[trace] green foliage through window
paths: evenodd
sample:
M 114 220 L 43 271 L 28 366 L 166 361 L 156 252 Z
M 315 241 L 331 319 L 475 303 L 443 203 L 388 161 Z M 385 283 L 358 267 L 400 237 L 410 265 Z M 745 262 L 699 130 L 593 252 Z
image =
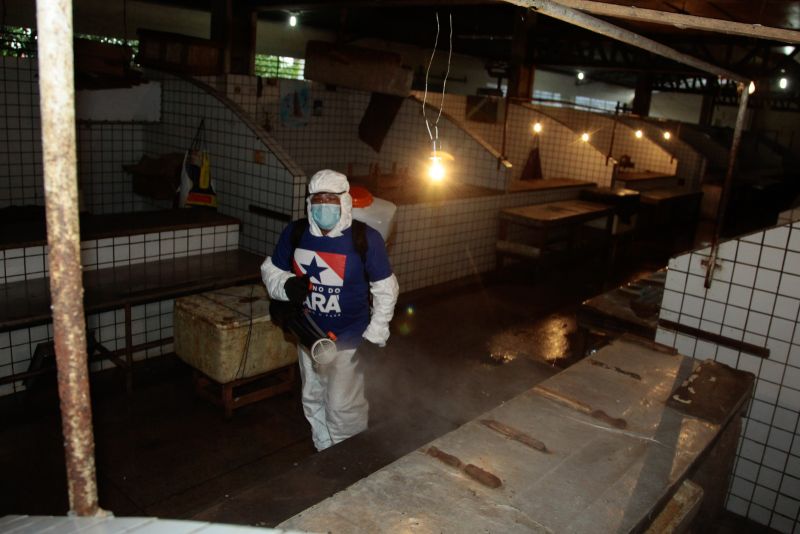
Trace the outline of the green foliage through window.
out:
M 5 26 L 0 29 L 0 56 L 23 57 L 36 57 L 36 33 L 30 28 L 10 26 Z
M 277 78 L 282 78 L 304 80 L 304 66 L 305 60 L 296 58 L 260 54 L 256 54 L 255 63 L 255 73 L 257 76 Z
M 0 27 L 0 56 L 25 57 L 36 57 L 37 37 L 35 30 L 30 28 L 10 26 Z M 126 41 L 120 38 L 76 33 L 74 38 L 121 46 L 125 45 Z M 138 40 L 127 40 L 127 45 L 132 48 L 134 55 L 138 50 Z

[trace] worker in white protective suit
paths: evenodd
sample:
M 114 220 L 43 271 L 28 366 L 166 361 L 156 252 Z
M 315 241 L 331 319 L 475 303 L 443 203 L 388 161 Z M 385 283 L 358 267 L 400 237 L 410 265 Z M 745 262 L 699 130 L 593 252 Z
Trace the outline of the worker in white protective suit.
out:
M 357 361 L 370 344 L 383 348 L 389 337 L 389 325 L 399 293 L 398 283 L 389 263 L 385 244 L 379 232 L 368 226 L 352 219 L 352 200 L 346 175 L 330 170 L 324 170 L 315 174 L 308 183 L 307 218 L 293 222 L 282 232 L 274 252 L 261 266 L 262 278 L 272 299 L 289 301 L 302 308 L 319 328 L 335 337 L 337 352 L 331 363 L 316 366 L 305 346 L 298 345 L 299 360 L 302 382 L 302 401 L 305 415 L 311 425 L 314 444 L 319 451 L 367 429 L 368 420 L 368 404 L 364 395 L 363 369 Z

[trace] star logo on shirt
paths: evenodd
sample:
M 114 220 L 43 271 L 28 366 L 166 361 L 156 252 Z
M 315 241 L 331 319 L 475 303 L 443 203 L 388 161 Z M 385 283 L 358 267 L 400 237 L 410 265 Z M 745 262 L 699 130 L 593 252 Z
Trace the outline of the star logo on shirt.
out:
M 324 271 L 328 269 L 328 267 L 322 266 L 317 263 L 317 258 L 314 256 L 309 264 L 301 264 L 303 269 L 310 279 L 315 281 L 318 283 L 322 283 L 321 281 L 320 274 Z

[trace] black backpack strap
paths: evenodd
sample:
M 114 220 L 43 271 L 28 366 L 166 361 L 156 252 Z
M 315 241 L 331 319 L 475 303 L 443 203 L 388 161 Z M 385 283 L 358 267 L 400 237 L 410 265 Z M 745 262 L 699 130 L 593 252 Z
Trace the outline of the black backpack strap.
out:
M 366 258 L 368 250 L 367 229 L 367 225 L 360 221 L 353 219 L 352 224 L 352 236 L 355 249 L 361 258 L 363 264 L 366 270 Z
M 309 227 L 309 222 L 307 218 L 302 218 L 294 222 L 291 232 L 291 251 L 290 258 L 293 258 L 295 249 L 299 246 L 300 241 L 303 235 Z

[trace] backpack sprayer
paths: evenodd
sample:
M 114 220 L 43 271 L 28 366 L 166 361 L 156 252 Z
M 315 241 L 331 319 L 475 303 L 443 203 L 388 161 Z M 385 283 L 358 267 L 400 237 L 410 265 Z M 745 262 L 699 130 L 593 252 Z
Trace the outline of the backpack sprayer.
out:
M 271 300 L 269 310 L 272 321 L 284 330 L 292 333 L 309 353 L 316 364 L 323 365 L 330 364 L 338 351 L 335 341 L 337 337 L 331 332 L 326 334 L 311 318 L 308 311 L 296 307 L 289 302 L 285 301 Z

